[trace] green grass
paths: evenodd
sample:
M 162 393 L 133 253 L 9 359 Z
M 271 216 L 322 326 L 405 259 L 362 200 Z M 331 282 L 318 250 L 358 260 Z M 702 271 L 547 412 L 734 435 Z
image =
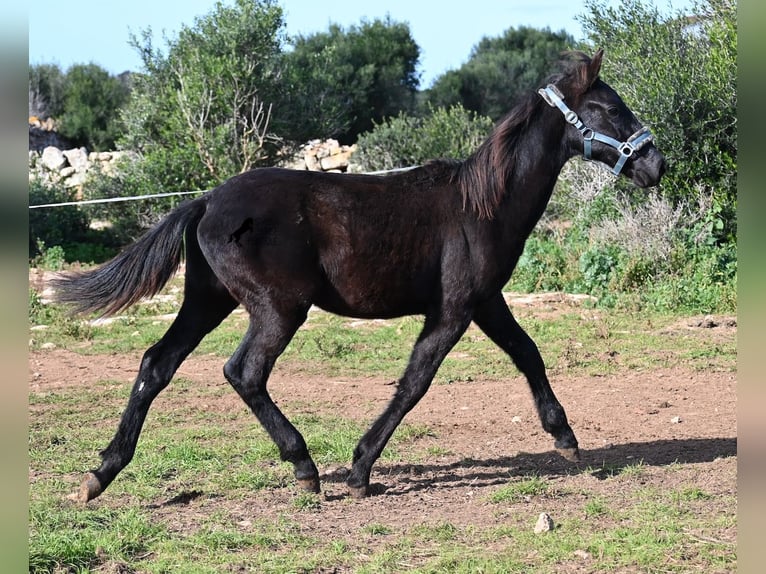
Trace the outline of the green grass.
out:
M 362 525 L 343 521 L 344 507 L 359 503 L 352 500 L 337 501 L 297 491 L 290 464 L 280 463 L 276 447 L 243 405 L 242 412 L 221 412 L 201 406 L 232 390 L 224 383 L 202 387 L 179 376 L 151 409 L 134 459 L 103 496 L 84 508 L 65 500 L 84 470 L 98 463 L 98 454 L 112 435 L 130 390 L 124 383 L 107 379 L 83 388 L 63 387 L 30 393 L 29 572 L 122 572 L 183 573 L 247 571 L 279 574 L 342 571 L 365 573 L 555 573 L 564 571 L 611 572 L 732 572 L 737 566 L 736 546 L 722 533 L 736 531 L 736 495 L 710 491 L 690 480 L 662 489 L 663 477 L 676 477 L 688 466 L 679 463 L 660 468 L 640 462 L 585 467 L 566 476 L 513 475 L 502 484 L 477 490 L 476 502 L 491 516 L 502 517 L 502 525 L 466 524 L 461 518 L 433 521 L 426 515 L 434 494 L 425 492 L 422 524 L 392 520 L 374 514 L 376 500 L 369 501 L 370 519 Z M 682 317 L 580 309 L 550 316 L 519 308 L 518 319 L 536 341 L 551 371 L 583 376 L 672 367 L 735 371 L 737 342 L 701 331 L 672 328 Z M 281 358 L 277 368 L 326 377 L 399 377 L 423 322 L 418 317 L 382 322 L 357 322 L 314 311 Z M 91 325 L 65 316 L 60 309 L 32 300 L 29 325 L 45 324 L 48 328 L 30 331 L 32 350 L 51 344 L 89 355 L 121 352 L 141 353 L 167 330 L 168 320 L 155 317 L 173 306 L 144 307 L 109 325 Z M 309 413 L 298 397 L 284 408 L 303 434 L 318 465 L 349 465 L 355 445 L 369 422 L 354 420 L 323 406 Z M 509 360 L 475 328 L 470 328 L 438 372 L 436 384 L 518 375 Z M 451 453 L 430 443 L 436 430 L 421 424 L 402 424 L 381 457 L 389 463 L 426 464 Z M 196 353 L 230 356 L 247 325 L 244 314 L 235 313 L 204 341 Z M 531 532 L 536 516 L 543 510 L 552 512 L 557 528 L 541 536 Z M 337 522 L 332 530 L 315 531 L 311 525 L 329 511 Z M 279 499 L 267 517 L 254 510 L 253 499 Z M 177 408 L 190 393 L 197 393 L 186 409 Z
M 490 497 L 491 502 L 498 503 L 516 502 L 545 494 L 548 490 L 549 486 L 546 480 L 537 476 L 533 476 L 517 482 L 513 482 L 495 491 Z
M 673 328 L 682 317 L 642 311 L 581 309 L 564 310 L 552 317 L 534 309 L 520 308 L 515 311 L 519 322 L 537 343 L 549 371 L 596 376 L 612 374 L 624 369 L 637 370 L 684 365 L 699 370 L 736 371 L 736 338 L 714 338 L 704 329 Z M 385 321 L 357 321 L 313 310 L 278 361 L 279 367 L 326 376 L 381 376 L 397 378 L 404 369 L 423 322 L 421 317 L 408 317 Z M 163 315 L 178 310 L 171 297 L 180 295 L 177 278 L 163 292 L 159 303 L 142 303 L 109 323 L 101 324 L 67 316 L 64 310 L 54 305 L 43 305 L 34 291 L 30 290 L 30 324 L 37 327 L 30 332 L 31 349 L 54 345 L 85 354 L 141 353 L 163 336 L 171 321 Z M 435 379 L 436 383 L 506 377 L 517 373 L 511 361 L 473 325 L 446 358 Z M 248 323 L 246 315 L 239 309 L 203 340 L 195 353 L 230 357 L 241 340 Z

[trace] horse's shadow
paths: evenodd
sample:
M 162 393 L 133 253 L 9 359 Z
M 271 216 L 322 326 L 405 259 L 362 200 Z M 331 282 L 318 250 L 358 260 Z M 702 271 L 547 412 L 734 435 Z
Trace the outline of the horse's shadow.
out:
M 392 477 L 390 486 L 378 483 L 370 484 L 370 495 L 401 495 L 433 488 L 457 488 L 469 485 L 477 487 L 507 484 L 509 478 L 534 476 L 549 477 L 569 476 L 588 474 L 602 480 L 619 474 L 626 468 L 638 465 L 662 467 L 674 464 L 697 464 L 737 455 L 737 438 L 724 438 L 662 440 L 623 444 L 581 451 L 582 460 L 578 463 L 568 462 L 553 451 L 541 453 L 519 453 L 512 456 L 483 459 L 465 458 L 455 462 L 440 464 L 413 464 L 403 463 L 387 464 L 381 460 L 375 467 L 374 474 Z M 328 483 L 343 483 L 348 472 L 343 469 L 320 476 L 322 481 Z

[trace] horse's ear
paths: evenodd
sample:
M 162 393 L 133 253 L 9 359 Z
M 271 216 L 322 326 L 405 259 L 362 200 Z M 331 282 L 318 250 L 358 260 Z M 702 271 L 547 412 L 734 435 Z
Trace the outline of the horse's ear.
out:
M 588 67 L 588 78 L 587 82 L 589 87 L 595 82 L 599 75 L 603 58 L 604 52 L 603 48 L 599 48 L 593 57 Z

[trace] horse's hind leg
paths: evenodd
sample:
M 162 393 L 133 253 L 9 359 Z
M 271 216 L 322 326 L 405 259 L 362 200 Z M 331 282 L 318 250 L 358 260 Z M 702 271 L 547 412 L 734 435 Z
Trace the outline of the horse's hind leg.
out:
M 164 336 L 144 354 L 127 406 L 123 414 L 116 433 L 109 445 L 101 453 L 102 463 L 99 468 L 86 474 L 78 492 L 69 497 L 82 502 L 96 498 L 132 459 L 142 427 L 152 401 L 167 386 L 180 364 L 208 333 L 214 329 L 238 304 L 218 282 L 207 267 L 205 275 L 197 274 L 190 277 L 191 268 L 187 266 L 187 282 L 184 302 L 176 318 Z
M 488 336 L 510 356 L 518 368 L 527 378 L 543 428 L 555 438 L 555 446 L 561 455 L 572 461 L 578 461 L 580 457 L 577 440 L 568 422 L 564 409 L 556 397 L 547 378 L 543 360 L 535 343 L 518 324 L 503 299 L 502 294 L 498 295 L 477 309 L 474 314 L 474 321 Z
M 310 456 L 304 438 L 274 403 L 267 391 L 266 384 L 275 362 L 306 317 L 306 310 L 297 310 L 293 313 L 278 313 L 271 305 L 262 305 L 251 312 L 251 323 L 245 336 L 237 350 L 224 367 L 224 374 L 226 378 L 252 411 L 279 449 L 281 459 L 292 463 L 298 483 L 304 490 L 319 493 L 318 470 Z

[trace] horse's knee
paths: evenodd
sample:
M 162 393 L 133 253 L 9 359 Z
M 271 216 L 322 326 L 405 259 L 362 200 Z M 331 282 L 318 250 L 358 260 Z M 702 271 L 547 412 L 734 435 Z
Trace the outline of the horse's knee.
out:
M 224 364 L 223 371 L 224 376 L 231 386 L 242 396 L 254 378 L 251 373 L 245 371 L 245 365 L 242 359 L 235 354 Z
M 237 390 L 241 385 L 241 368 L 238 362 L 234 362 L 231 358 L 230 360 L 226 362 L 223 368 L 223 373 L 226 380 Z

